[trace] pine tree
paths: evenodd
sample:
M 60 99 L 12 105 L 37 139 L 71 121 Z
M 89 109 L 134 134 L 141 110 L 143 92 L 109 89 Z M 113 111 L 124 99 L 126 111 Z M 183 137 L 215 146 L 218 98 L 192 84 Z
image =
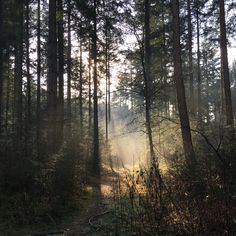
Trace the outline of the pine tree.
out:
M 50 0 L 49 3 L 49 26 L 48 47 L 48 128 L 48 144 L 49 152 L 56 152 L 57 148 L 57 142 L 56 144 L 57 136 L 56 138 L 57 123 L 55 122 L 57 111 L 57 40 L 56 27 L 57 23 L 56 18 L 56 0 Z
M 232 104 L 231 91 L 230 87 L 229 70 L 228 65 L 227 46 L 226 28 L 225 17 L 225 4 L 224 0 L 219 0 L 220 18 L 220 38 L 221 58 L 221 67 L 222 65 L 221 72 L 221 76 L 224 94 L 224 103 L 225 109 L 226 121 L 225 122 L 227 126 L 229 126 L 233 127 L 234 122 Z
M 177 0 L 173 0 L 172 2 L 173 20 L 173 49 L 174 71 L 174 79 L 176 87 L 179 115 L 181 127 L 183 143 L 184 151 L 187 162 L 190 167 L 194 168 L 195 162 L 195 155 L 193 147 L 191 134 L 190 130 L 190 126 L 187 108 L 185 95 L 185 91 L 182 74 L 181 48 L 180 43 L 180 31 L 179 8 L 179 1 Z

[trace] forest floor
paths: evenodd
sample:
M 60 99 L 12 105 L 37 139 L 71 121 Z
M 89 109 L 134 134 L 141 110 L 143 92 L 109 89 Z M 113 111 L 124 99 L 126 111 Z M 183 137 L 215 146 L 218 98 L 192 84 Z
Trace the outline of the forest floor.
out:
M 48 223 L 41 223 L 29 226 L 22 227 L 16 228 L 8 228 L 3 231 L 0 226 L 0 236 L 44 236 L 48 235 L 57 236 L 77 236 L 84 235 L 93 236 L 112 235 L 116 235 L 115 231 L 117 226 L 115 213 L 114 208 L 114 196 L 113 192 L 115 191 L 116 185 L 118 178 L 116 173 L 111 171 L 106 170 L 102 172 L 101 177 L 100 183 L 96 185 L 100 187 L 88 187 L 88 194 L 82 197 L 81 204 L 80 208 L 63 217 L 59 220 L 54 219 L 50 216 L 48 216 Z
M 105 171 L 101 176 L 100 189 L 96 190 L 94 195 L 87 207 L 78 215 L 73 218 L 73 220 L 67 223 L 65 222 L 64 228 L 66 233 L 64 235 L 68 236 L 85 235 L 97 236 L 108 235 L 115 235 L 116 219 L 113 209 L 114 199 L 113 199 L 117 181 L 117 175 L 113 172 L 109 172 Z

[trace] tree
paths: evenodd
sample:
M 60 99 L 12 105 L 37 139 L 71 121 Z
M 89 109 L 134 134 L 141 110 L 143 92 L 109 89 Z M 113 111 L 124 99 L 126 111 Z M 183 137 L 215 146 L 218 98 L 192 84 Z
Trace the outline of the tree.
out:
M 36 130 L 37 136 L 37 149 L 39 154 L 40 136 L 40 132 L 41 114 L 41 0 L 38 0 L 37 3 L 37 96 L 36 100 L 37 100 L 36 110 L 36 114 L 38 118 L 37 121 L 37 132 Z
M 188 68 L 190 88 L 190 114 L 193 115 L 195 114 L 194 99 L 194 95 L 193 78 L 193 59 L 192 44 L 193 46 L 192 39 L 192 16 L 191 5 L 191 1 L 189 0 L 187 0 L 187 8 L 188 30 L 188 52 L 189 68 Z
M 30 39 L 29 26 L 30 28 L 29 21 L 30 14 L 29 9 L 29 0 L 27 0 L 26 5 L 26 34 L 25 38 L 26 54 L 26 66 L 27 84 L 27 112 L 26 117 L 27 119 L 26 124 L 27 122 L 26 128 L 27 130 L 31 128 L 30 126 L 31 122 L 31 85 L 30 65 L 30 57 L 29 46 L 30 48 L 29 41 Z
M 67 34 L 68 34 L 67 37 L 68 44 L 67 53 L 67 109 L 69 120 L 71 117 L 71 71 L 72 67 L 71 62 L 72 64 L 71 55 L 71 20 L 71 1 L 69 0 L 67 2 L 67 14 L 68 20 L 67 18 L 68 23 Z
M 15 86 L 15 95 L 14 100 L 16 118 L 16 122 L 17 138 L 20 139 L 22 138 L 23 116 L 22 112 L 23 110 L 23 100 L 22 96 L 23 96 L 22 92 L 23 78 L 23 68 L 22 70 L 23 64 L 23 25 L 24 15 L 23 17 L 24 9 L 24 5 L 22 0 L 20 0 L 17 4 L 18 8 L 17 17 L 18 21 L 17 25 L 19 30 L 17 36 L 15 46 L 15 82 L 14 80 Z
M 151 161 L 152 163 L 156 161 L 155 159 L 155 155 L 154 150 L 152 133 L 151 124 L 151 116 L 150 112 L 151 106 L 152 83 L 150 75 L 150 53 L 151 55 L 150 46 L 150 5 L 149 0 L 145 0 L 144 2 L 145 10 L 145 27 L 144 25 L 145 33 L 145 53 L 144 51 L 145 56 L 143 69 L 145 89 L 145 108 L 146 124 L 146 128 L 148 136 L 150 153 Z
M 58 121 L 58 131 L 57 129 L 58 134 L 57 135 L 59 147 L 62 142 L 63 138 L 64 116 L 64 39 L 63 12 L 63 7 L 62 0 L 57 0 L 57 15 L 58 13 L 57 19 L 58 31 L 57 35 L 58 39 L 58 85 L 59 83 L 58 90 L 58 102 L 57 107 Z
M 94 124 L 93 133 L 94 137 L 93 144 L 93 159 L 94 157 L 93 163 L 93 167 L 96 175 L 100 176 L 100 164 L 99 145 L 99 135 L 98 116 L 98 95 L 97 97 L 98 89 L 98 84 L 97 65 L 97 0 L 94 0 L 93 3 L 94 3 L 93 10 L 93 35 L 92 39 L 93 53 L 93 61 L 94 65 L 93 70 L 93 81 L 94 85 L 93 98 L 93 103 L 94 107 L 93 114 L 93 126 Z
M 200 59 L 201 61 L 200 42 L 200 24 L 199 13 L 199 9 L 197 6 L 196 12 L 197 30 L 197 73 L 198 91 L 197 95 L 198 119 L 198 123 L 201 127 L 202 119 L 202 106 L 201 91 L 202 89 L 201 72 Z
M 227 45 L 226 29 L 225 16 L 225 4 L 224 0 L 219 0 L 220 20 L 220 38 L 221 58 L 221 77 L 224 94 L 223 94 L 226 118 L 225 123 L 228 126 L 233 127 L 234 122 L 232 104 L 231 92 L 230 87 L 229 70 L 228 66 Z
M 174 73 L 174 79 L 176 87 L 177 95 L 178 106 L 180 122 L 182 134 L 184 152 L 189 166 L 194 167 L 195 161 L 195 155 L 193 147 L 191 134 L 190 130 L 190 126 L 187 108 L 185 95 L 185 91 L 182 74 L 181 50 L 180 41 L 180 31 L 179 8 L 179 1 L 177 0 L 172 0 L 173 27 L 173 51 Z
M 83 126 L 83 59 L 82 61 L 83 56 L 83 52 L 82 37 L 82 26 L 80 26 L 80 32 L 79 47 L 79 110 L 80 122 L 80 126 L 81 130 Z M 82 25 L 82 22 L 81 23 Z
M 50 0 L 49 3 L 49 26 L 48 47 L 48 147 L 50 152 L 54 152 L 58 149 L 56 141 L 57 139 L 56 135 L 56 131 L 57 127 L 56 128 L 55 120 L 57 112 L 57 40 L 56 27 L 57 23 L 56 18 L 56 0 Z
M 3 31 L 3 2 L 4 1 L 0 0 L 0 136 L 1 138 L 2 128 L 2 105 L 3 89 L 3 37 L 2 39 Z

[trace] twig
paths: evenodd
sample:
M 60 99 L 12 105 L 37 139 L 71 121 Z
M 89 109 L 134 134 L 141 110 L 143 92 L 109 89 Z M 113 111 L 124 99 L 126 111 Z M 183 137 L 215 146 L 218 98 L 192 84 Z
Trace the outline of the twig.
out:
M 33 236 L 41 236 L 54 235 L 63 234 L 64 236 L 65 231 L 64 230 L 60 230 L 60 231 L 49 232 L 36 234 L 30 235 Z
M 100 225 L 95 225 L 92 221 L 96 218 L 100 217 L 111 212 L 112 211 L 107 210 L 107 211 L 100 213 L 89 218 L 89 224 L 94 228 L 95 228 L 96 231 L 100 230 L 102 226 Z

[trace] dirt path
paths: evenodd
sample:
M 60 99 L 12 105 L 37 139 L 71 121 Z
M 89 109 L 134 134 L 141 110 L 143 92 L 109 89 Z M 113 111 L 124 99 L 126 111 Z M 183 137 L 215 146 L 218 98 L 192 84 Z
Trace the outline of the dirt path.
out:
M 114 193 L 118 179 L 116 173 L 112 172 L 104 171 L 102 174 L 101 179 L 100 188 L 96 189 L 94 188 L 90 188 L 94 195 L 90 199 L 83 204 L 84 205 L 81 209 L 75 212 L 70 216 L 62 220 L 62 222 L 58 223 L 46 230 L 40 233 L 30 234 L 33 236 L 44 236 L 48 235 L 57 236 L 78 236 L 83 235 L 94 236 L 111 235 L 115 235 L 116 221 L 114 212 L 111 207 L 114 202 L 113 197 L 114 197 Z
M 116 173 L 110 171 L 104 171 L 101 176 L 100 191 L 94 191 L 94 188 L 91 188 L 91 194 L 82 202 L 82 206 L 69 215 L 66 216 L 58 222 L 49 215 L 46 216 L 45 223 L 39 223 L 39 224 L 16 228 L 5 228 L 3 233 L 0 229 L 0 236 L 68 236 L 76 236 L 85 235 L 92 236 L 121 235 L 116 233 L 118 230 L 118 223 L 117 219 L 115 215 L 114 205 L 114 192 L 117 188 L 118 177 Z
M 85 235 L 97 236 L 102 235 L 114 235 L 114 228 L 115 218 L 114 213 L 111 208 L 113 201 L 113 192 L 116 185 L 117 178 L 115 173 L 106 173 L 102 175 L 101 180 L 100 194 L 97 194 L 92 202 L 87 207 L 79 216 L 74 218 L 72 222 L 68 225 L 66 225 L 66 234 L 63 234 L 68 236 Z

